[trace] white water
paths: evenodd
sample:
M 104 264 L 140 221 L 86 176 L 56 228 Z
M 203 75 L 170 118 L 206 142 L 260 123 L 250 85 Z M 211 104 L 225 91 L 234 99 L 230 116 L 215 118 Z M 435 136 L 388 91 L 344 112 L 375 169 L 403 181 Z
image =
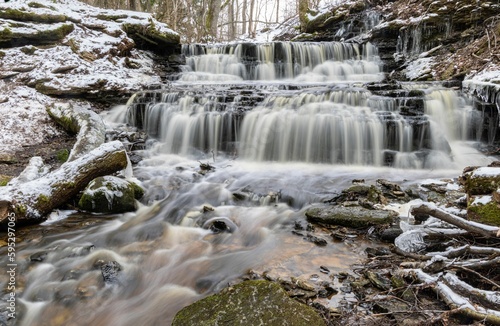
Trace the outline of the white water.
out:
M 315 278 L 315 282 L 332 281 L 329 275 L 319 273 L 319 266 L 326 266 L 334 274 L 347 270 L 363 256 L 364 243 L 333 243 L 329 234 L 319 232 L 328 242 L 327 246 L 319 247 L 291 233 L 294 222 L 304 222 L 304 211 L 309 205 L 331 199 L 358 178 L 372 185 L 379 178 L 389 179 L 405 187 L 422 179 L 456 178 L 465 165 L 482 165 L 489 161 L 470 147 L 470 107 L 459 100 L 458 93 L 446 90 L 426 90 L 424 119 L 429 119 L 428 129 L 417 131 L 398 111 L 401 103 L 391 97 L 371 94 L 359 81 L 379 80 L 381 71 L 374 54 L 357 47 L 334 44 L 280 45 L 280 58 L 301 58 L 270 65 L 277 49 L 269 45 L 258 50 L 259 63 L 243 69 L 241 47 L 229 47 L 189 61 L 203 71 L 190 71 L 174 85 L 182 85 L 179 92 L 160 92 L 153 102 L 145 105 L 143 128 L 160 141 L 142 153 L 145 159 L 134 168 L 134 176 L 146 190 L 143 206 L 136 212 L 113 217 L 98 223 L 87 215 L 56 221 L 33 233 L 29 241 L 22 241 L 17 248 L 18 277 L 17 282 L 18 325 L 169 325 L 178 309 L 222 288 L 250 270 L 284 278 L 294 277 Z M 100 269 L 101 263 L 113 261 L 121 266 L 114 283 L 105 283 Z M 215 234 L 201 227 L 216 219 L 236 227 L 233 233 Z M 229 91 L 227 75 L 243 89 L 226 104 L 224 97 Z M 110 125 L 124 124 L 123 108 L 109 115 Z M 246 97 L 262 97 L 254 109 L 241 109 Z M 431 135 L 426 158 L 419 157 L 424 135 Z M 394 152 L 394 168 L 384 166 L 384 154 L 387 150 Z M 201 175 L 199 163 L 208 163 L 216 169 Z M 283 78 L 280 82 L 250 81 L 255 75 L 262 79 Z M 199 83 L 202 79 L 219 84 L 215 89 Z M 29 260 L 43 253 L 47 254 L 41 262 Z M 328 78 L 328 84 L 318 84 L 320 78 Z M 1 280 L 3 287 L 8 280 L 3 274 Z M 186 82 L 191 79 L 199 81 L 193 84 Z

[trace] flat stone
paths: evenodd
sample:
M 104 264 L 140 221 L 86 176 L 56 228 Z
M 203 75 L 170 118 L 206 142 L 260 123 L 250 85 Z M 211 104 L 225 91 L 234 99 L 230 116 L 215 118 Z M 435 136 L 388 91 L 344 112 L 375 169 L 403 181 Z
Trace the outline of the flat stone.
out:
M 304 213 L 309 221 L 333 225 L 337 225 L 354 228 L 360 228 L 383 224 L 391 224 L 398 215 L 395 211 L 373 210 L 357 206 L 351 207 L 320 205 L 309 209 Z

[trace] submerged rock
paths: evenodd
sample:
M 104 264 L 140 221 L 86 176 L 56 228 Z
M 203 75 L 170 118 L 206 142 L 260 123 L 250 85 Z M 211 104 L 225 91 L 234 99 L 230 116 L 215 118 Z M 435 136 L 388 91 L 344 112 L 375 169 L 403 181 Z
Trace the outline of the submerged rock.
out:
M 372 210 L 356 206 L 349 207 L 320 205 L 309 209 L 304 213 L 309 221 L 333 225 L 337 225 L 354 228 L 360 228 L 383 224 L 391 224 L 398 215 L 395 211 L 376 210 Z
M 250 280 L 227 288 L 219 293 L 196 302 L 178 312 L 173 321 L 173 326 L 190 325 L 206 326 L 211 325 L 284 325 L 286 320 L 286 325 L 326 325 L 323 320 L 315 310 L 288 297 L 285 291 L 276 283 L 260 280 Z

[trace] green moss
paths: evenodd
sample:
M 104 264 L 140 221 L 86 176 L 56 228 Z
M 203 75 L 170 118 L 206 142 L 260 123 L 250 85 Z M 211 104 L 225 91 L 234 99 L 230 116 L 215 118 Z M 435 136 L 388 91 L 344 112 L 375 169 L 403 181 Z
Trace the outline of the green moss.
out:
M 70 153 L 68 149 L 60 149 L 56 154 L 57 160 L 62 163 L 66 162 L 68 159 Z
M 224 289 L 220 293 L 207 297 L 188 306 L 178 312 L 173 321 L 172 326 L 196 325 L 201 326 L 224 325 L 230 326 L 245 325 L 268 325 L 315 326 L 325 325 L 323 319 L 310 307 L 289 298 L 285 291 L 276 283 L 260 280 L 244 281 L 237 285 Z
M 6 186 L 9 181 L 13 178 L 12 176 L 2 175 L 0 173 L 0 186 Z
M 67 116 L 59 116 L 53 113 L 51 109 L 51 107 L 47 107 L 47 111 L 50 117 L 52 118 L 67 131 L 71 133 L 76 134 L 78 133 L 80 128 L 79 127 L 77 121 L 71 117 Z M 43 89 L 39 89 L 44 87 L 44 85 L 42 84 L 37 84 L 35 88 L 43 93 Z
M 464 187 L 466 191 L 469 195 L 477 195 L 490 194 L 497 189 L 500 185 L 500 175 L 496 176 L 475 176 L 473 175 L 466 178 L 465 182 Z
M 73 53 L 78 54 L 79 50 L 79 44 L 72 38 L 71 38 L 68 40 L 68 44 Z
M 134 182 L 130 182 L 132 188 L 134 193 L 134 198 L 139 200 L 140 199 L 144 196 L 144 189 L 135 183 Z
M 38 38 L 42 38 L 48 40 L 53 40 L 53 41 L 62 39 L 67 35 L 74 31 L 74 25 L 72 24 L 64 24 L 59 27 L 51 30 L 47 30 L 41 31 L 35 36 Z
M 38 197 L 38 198 L 37 202 L 42 205 L 45 206 L 49 204 L 50 204 L 50 199 L 49 197 L 42 194 L 41 193 Z
M 18 216 L 25 216 L 25 215 L 27 211 L 27 207 L 25 205 L 21 204 L 17 205 L 16 205 L 14 209 L 14 213 Z
M 39 14 L 32 12 L 20 10 L 18 9 L 8 8 L 0 11 L 0 18 L 9 19 L 19 21 L 29 21 L 41 23 L 53 23 L 64 22 L 68 19 L 65 15 L 51 14 Z
M 35 2 L 32 2 L 28 3 L 28 6 L 32 8 L 44 8 L 48 9 L 53 10 L 55 11 L 56 9 L 55 8 L 50 6 L 46 6 L 42 4 Z
M 12 39 L 13 34 L 11 30 L 7 27 L 2 30 L 0 30 L 0 41 L 8 41 L 8 40 Z
M 473 205 L 468 207 L 468 217 L 473 220 L 486 224 L 497 226 L 500 226 L 500 205 L 493 201 L 486 204 L 479 204 Z
M 141 187 L 137 185 L 119 178 L 113 177 L 98 177 L 89 184 L 78 202 L 78 207 L 85 211 L 97 213 L 120 213 L 135 210 L 135 190 Z M 141 191 L 137 190 L 139 195 L 143 194 L 142 188 Z
M 36 52 L 37 48 L 33 46 L 25 46 L 20 49 L 20 51 L 28 55 L 32 55 Z
M 127 18 L 128 16 L 123 14 L 121 15 L 102 14 L 101 14 L 99 14 L 95 17 L 101 20 L 110 21 L 118 21 L 116 20 Z
M 6 54 L 5 52 L 1 51 L 0 52 L 0 58 L 4 58 Z

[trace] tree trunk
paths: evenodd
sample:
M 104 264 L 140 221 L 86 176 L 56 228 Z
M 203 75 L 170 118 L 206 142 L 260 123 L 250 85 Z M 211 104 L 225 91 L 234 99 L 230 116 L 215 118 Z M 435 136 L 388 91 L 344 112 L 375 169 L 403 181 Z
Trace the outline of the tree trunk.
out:
M 242 13 L 241 12 L 242 20 L 242 35 L 246 34 L 246 24 L 247 22 L 246 18 L 247 4 L 247 0 L 243 0 Z
M 73 161 L 64 163 L 60 168 L 44 176 L 32 181 L 17 185 L 0 187 L 0 224 L 5 224 L 14 217 L 16 221 L 30 223 L 43 221 L 52 210 L 64 204 L 86 187 L 89 182 L 97 177 L 111 174 L 124 169 L 127 165 L 127 154 L 121 142 L 116 141 L 104 144 L 85 155 Z
M 300 24 L 300 28 L 301 32 L 305 32 L 307 28 L 308 20 L 307 16 L 309 8 L 309 5 L 308 0 L 298 0 L 298 11 Z
M 229 26 L 228 29 L 228 39 L 231 41 L 235 39 L 236 34 L 235 21 L 234 4 L 234 0 L 232 0 L 229 2 L 228 11 Z
M 129 0 L 129 7 L 128 9 L 132 11 L 137 11 L 136 0 Z
M 280 2 L 279 0 L 276 0 L 276 17 L 275 22 L 278 23 L 279 21 L 279 8 L 280 10 L 279 6 Z
M 255 5 L 255 0 L 250 0 L 250 10 L 248 24 L 248 32 L 250 37 L 253 37 L 255 33 L 255 31 L 253 25 L 253 17 Z
M 219 17 L 221 4 L 221 0 L 210 0 L 208 5 L 208 9 L 206 19 L 206 29 L 210 36 L 211 36 L 215 39 L 217 39 L 217 25 Z

